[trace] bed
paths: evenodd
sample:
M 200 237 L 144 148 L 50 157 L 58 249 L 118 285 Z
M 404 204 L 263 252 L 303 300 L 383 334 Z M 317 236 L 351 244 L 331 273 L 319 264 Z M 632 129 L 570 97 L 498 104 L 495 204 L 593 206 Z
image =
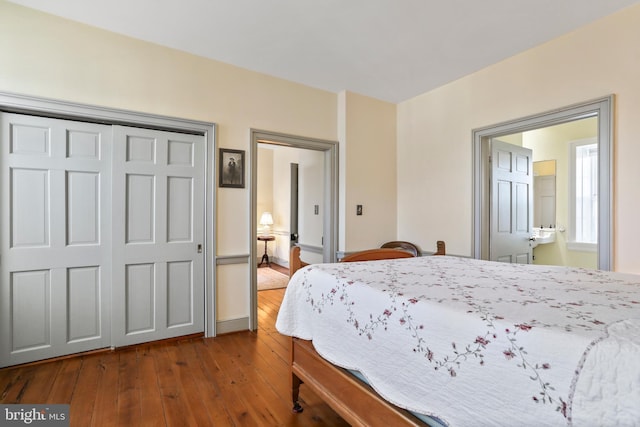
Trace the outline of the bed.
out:
M 431 256 L 361 262 L 309 265 L 292 275 L 275 324 L 279 332 L 292 337 L 292 394 L 295 410 L 300 383 L 312 388 L 352 425 L 436 425 L 469 426 L 495 425 L 542 426 L 640 425 L 640 276 L 564 267 L 507 264 L 447 256 Z

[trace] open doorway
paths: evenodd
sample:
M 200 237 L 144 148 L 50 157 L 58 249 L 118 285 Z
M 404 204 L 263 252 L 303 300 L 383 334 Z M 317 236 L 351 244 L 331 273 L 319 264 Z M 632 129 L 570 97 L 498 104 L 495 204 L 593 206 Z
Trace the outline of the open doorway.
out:
M 320 151 L 263 143 L 259 143 L 257 151 L 258 163 L 257 172 L 257 197 L 256 201 L 258 225 L 257 236 L 258 246 L 257 287 L 258 291 L 286 287 L 288 282 L 289 252 L 292 245 L 300 246 L 304 254 L 304 259 L 310 263 L 323 262 L 323 221 L 325 213 L 323 208 L 324 184 L 324 153 Z
M 493 139 L 532 151 L 532 207 L 530 215 L 533 219 L 528 245 L 532 253 L 531 263 L 535 264 L 580 267 L 594 269 L 598 268 L 597 251 L 597 164 L 598 150 L 597 144 L 598 124 L 597 115 L 550 126 L 498 137 Z M 489 239 L 495 243 L 495 239 L 491 235 Z
M 257 272 L 259 263 L 266 258 L 288 268 L 288 256 L 292 233 L 296 234 L 303 252 L 307 252 L 306 258 L 311 262 L 331 262 L 335 260 L 337 237 L 337 142 L 300 137 L 264 131 L 252 130 L 251 135 L 251 237 L 251 294 L 250 329 L 257 330 L 257 291 Z M 293 183 L 299 189 L 292 199 Z M 270 221 L 262 221 L 263 216 L 270 217 Z M 290 228 L 297 223 L 296 230 Z M 294 202 L 297 209 L 291 209 Z
M 547 224 L 534 224 L 533 210 L 529 213 L 528 221 L 531 237 L 535 234 L 534 225 L 546 233 L 553 229 L 556 238 L 562 241 L 564 255 L 557 251 L 547 257 L 548 264 L 552 258 L 556 264 L 586 266 L 581 263 L 590 256 L 574 255 L 579 252 L 592 252 L 594 260 L 589 266 L 605 270 L 611 269 L 612 247 L 611 237 L 612 233 L 612 116 L 613 96 L 604 98 L 546 113 L 475 130 L 473 134 L 474 166 L 474 227 L 473 252 L 475 258 L 490 259 L 492 243 L 491 221 L 496 215 L 491 188 L 491 145 L 493 140 L 506 140 L 517 145 L 533 145 L 533 158 L 536 159 L 535 146 L 531 141 L 543 135 L 555 132 L 557 145 L 545 150 L 539 145 L 539 160 L 550 160 L 542 157 L 567 157 L 562 167 L 566 168 L 565 183 L 560 187 L 556 182 L 556 188 L 566 192 L 566 215 L 556 208 L 554 220 Z M 592 217 L 597 236 L 595 241 L 590 244 L 583 244 L 575 241 L 575 213 L 570 209 L 577 196 L 570 194 L 569 176 L 575 176 L 575 170 L 571 171 L 569 158 L 575 155 L 575 146 L 594 147 L 596 152 L 594 168 L 595 174 L 592 178 L 595 200 L 592 204 L 594 211 Z M 585 135 L 569 139 L 571 144 L 557 136 L 561 130 L 574 129 L 581 126 L 585 128 L 592 127 L 593 136 Z M 548 249 L 539 250 L 535 247 L 534 251 L 542 252 Z M 565 258 L 559 263 L 557 257 Z

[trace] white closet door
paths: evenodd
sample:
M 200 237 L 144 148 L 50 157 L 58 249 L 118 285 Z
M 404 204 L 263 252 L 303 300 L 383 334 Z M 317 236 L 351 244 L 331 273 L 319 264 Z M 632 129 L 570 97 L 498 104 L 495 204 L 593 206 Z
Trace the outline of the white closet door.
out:
M 110 209 L 110 190 L 111 126 L 100 125 L 6 113 L 0 113 L 0 120 L 0 353 L 0 367 L 110 346 L 110 280 L 111 270 L 110 221 L 104 216 Z
M 113 343 L 120 346 L 200 332 L 204 331 L 204 218 L 205 138 L 200 136 L 118 126 L 114 126 L 113 222 Z

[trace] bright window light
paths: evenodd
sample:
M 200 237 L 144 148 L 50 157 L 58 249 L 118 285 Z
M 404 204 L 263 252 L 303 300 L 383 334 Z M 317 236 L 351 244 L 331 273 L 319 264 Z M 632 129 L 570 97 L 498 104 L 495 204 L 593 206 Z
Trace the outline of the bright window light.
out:
M 570 238 L 568 243 L 571 249 L 580 250 L 596 250 L 598 237 L 598 143 L 591 139 L 570 142 L 570 202 Z

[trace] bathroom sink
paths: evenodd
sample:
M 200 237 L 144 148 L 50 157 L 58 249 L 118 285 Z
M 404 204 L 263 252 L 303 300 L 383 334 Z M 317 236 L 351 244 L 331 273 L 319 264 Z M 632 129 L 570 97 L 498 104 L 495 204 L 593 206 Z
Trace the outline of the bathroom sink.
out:
M 552 228 L 534 227 L 533 229 L 532 238 L 535 239 L 531 241 L 531 246 L 533 248 L 541 244 L 546 244 L 555 242 L 556 238 L 556 229 Z

